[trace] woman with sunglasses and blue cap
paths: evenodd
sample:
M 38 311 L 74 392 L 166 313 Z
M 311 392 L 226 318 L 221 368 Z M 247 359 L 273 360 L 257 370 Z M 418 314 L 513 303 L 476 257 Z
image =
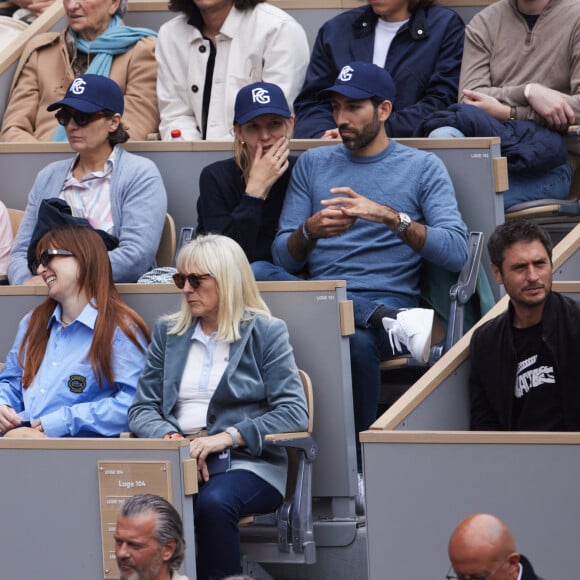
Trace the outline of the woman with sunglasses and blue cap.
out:
M 124 98 L 120 87 L 109 78 L 97 75 L 87 74 L 73 80 L 64 98 L 48 107 L 49 111 L 56 111 L 57 121 L 66 132 L 70 146 L 78 154 L 71 160 L 61 160 L 50 164 L 39 173 L 30 192 L 27 206 L 15 240 L 8 268 L 8 276 L 11 284 L 43 284 L 32 268 L 28 255 L 34 256 L 34 247 L 28 252 L 31 241 L 39 239 L 45 216 L 39 214 L 45 206 L 42 201 L 57 197 L 69 206 L 73 217 L 87 219 L 92 227 L 112 237 L 116 243 L 109 253 L 115 282 L 136 282 L 141 275 L 155 266 L 155 259 L 166 214 L 167 198 L 161 175 L 151 160 L 129 153 L 118 146 L 129 138 L 121 120 L 124 109 Z
M 237 94 L 235 104 L 234 129 L 234 158 L 216 162 L 204 168 L 200 176 L 199 185 L 200 194 L 197 205 L 198 221 L 197 232 L 223 234 L 238 242 L 250 261 L 271 261 L 271 246 L 278 228 L 278 222 L 293 166 L 297 158 L 289 156 L 289 143 L 292 133 L 294 119 L 282 90 L 276 84 L 257 82 L 244 87 Z
M 178 252 L 174 282 L 182 292 L 181 310 L 158 321 L 155 327 L 145 369 L 139 380 L 135 399 L 129 410 L 129 426 L 138 437 L 171 438 L 191 437 L 190 456 L 197 461 L 200 489 L 194 510 L 197 542 L 197 578 L 201 580 L 216 579 L 240 572 L 239 517 L 275 511 L 282 502 L 286 486 L 287 459 L 285 450 L 264 440 L 267 434 L 304 430 L 308 422 L 308 412 L 285 322 L 273 317 L 260 295 L 248 261 L 239 245 L 228 237 L 209 234 L 195 238 Z
M 22 319 L 15 340 L 0 374 L 0 434 L 18 437 L 108 437 L 117 436 L 128 428 L 127 412 L 134 395 L 138 378 L 144 366 L 149 335 L 148 328 L 140 316 L 124 304 L 115 287 L 105 245 L 97 233 L 90 227 L 66 226 L 47 232 L 36 247 L 37 272 L 48 289 L 48 298 Z

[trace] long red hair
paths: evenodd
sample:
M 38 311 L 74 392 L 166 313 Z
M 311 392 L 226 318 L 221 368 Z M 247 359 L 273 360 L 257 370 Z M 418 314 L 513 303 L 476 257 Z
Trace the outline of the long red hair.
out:
M 138 314 L 123 302 L 114 284 L 112 271 L 107 251 L 104 242 L 94 230 L 87 227 L 65 226 L 50 231 L 41 238 L 36 249 L 37 260 L 46 249 L 65 249 L 72 252 L 79 265 L 78 284 L 79 293 L 84 292 L 91 303 L 98 311 L 93 338 L 88 357 L 100 386 L 104 378 L 110 385 L 114 383 L 112 356 L 113 337 L 117 326 L 134 343 L 141 352 L 145 350 L 139 340 L 139 335 L 149 342 L 150 334 L 147 324 Z M 33 311 L 18 354 L 19 362 L 24 369 L 22 382 L 25 389 L 30 386 L 43 360 L 50 335 L 49 321 L 57 305 L 56 301 L 49 297 Z

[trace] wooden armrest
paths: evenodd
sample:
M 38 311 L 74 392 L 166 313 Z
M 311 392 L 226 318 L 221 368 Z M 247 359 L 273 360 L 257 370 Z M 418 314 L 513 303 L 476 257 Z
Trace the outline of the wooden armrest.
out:
M 300 439 L 312 436 L 307 432 L 288 432 L 290 433 L 269 434 L 265 436 L 265 440 L 268 441 Z

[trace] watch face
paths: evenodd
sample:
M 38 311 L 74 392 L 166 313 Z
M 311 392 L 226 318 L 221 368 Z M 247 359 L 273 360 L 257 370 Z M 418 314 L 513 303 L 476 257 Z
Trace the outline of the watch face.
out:
M 407 229 L 411 222 L 411 218 L 405 213 L 401 212 L 399 212 L 399 216 L 400 222 L 399 226 L 397 227 L 395 231 L 398 235 L 402 233 Z

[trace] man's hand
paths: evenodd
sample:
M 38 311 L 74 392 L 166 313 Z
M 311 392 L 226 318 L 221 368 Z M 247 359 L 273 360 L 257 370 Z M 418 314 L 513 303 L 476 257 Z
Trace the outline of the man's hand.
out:
M 338 196 L 332 199 L 320 201 L 322 205 L 329 206 L 333 206 L 339 208 L 343 215 L 353 219 L 360 218 L 367 221 L 377 223 L 382 223 L 393 230 L 397 227 L 399 219 L 398 212 L 388 206 L 377 203 L 357 193 L 349 187 L 337 187 L 330 190 L 332 194 Z
M 340 132 L 339 134 L 338 128 L 334 128 L 332 129 L 326 130 L 322 136 L 319 138 L 322 140 L 341 139 Z
M 320 203 L 324 204 L 326 203 L 331 206 L 321 210 L 306 220 L 306 228 L 313 239 L 323 238 L 330 238 L 341 234 L 348 230 L 357 218 L 345 215 L 341 208 L 333 207 L 334 200 L 325 200 Z
M 476 91 L 465 89 L 463 92 L 463 103 L 474 106 L 486 112 L 496 119 L 502 121 L 508 120 L 510 115 L 510 106 L 503 104 L 497 99 L 489 95 Z
M 528 101 L 529 105 L 545 120 L 547 126 L 553 129 L 560 131 L 566 130 L 568 126 L 575 123 L 575 115 L 568 101 L 569 96 L 563 93 L 549 88 L 537 83 L 531 83 L 529 86 Z
M 21 420 L 17 413 L 15 412 L 13 408 L 7 405 L 0 405 L 0 434 L 4 434 L 8 431 L 17 427 L 21 426 Z

